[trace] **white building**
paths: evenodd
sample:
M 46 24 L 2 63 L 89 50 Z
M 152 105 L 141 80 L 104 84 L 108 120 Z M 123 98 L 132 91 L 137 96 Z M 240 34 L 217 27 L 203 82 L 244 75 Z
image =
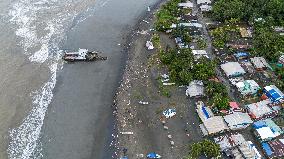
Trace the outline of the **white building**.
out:
M 246 73 L 245 71 L 238 62 L 228 62 L 226 63 L 221 65 L 221 67 L 225 73 L 228 77 L 234 77 L 242 75 Z
M 252 95 L 257 93 L 257 92 L 260 88 L 258 84 L 253 80 L 247 80 L 243 81 L 236 83 L 236 86 L 241 94 L 244 95 Z

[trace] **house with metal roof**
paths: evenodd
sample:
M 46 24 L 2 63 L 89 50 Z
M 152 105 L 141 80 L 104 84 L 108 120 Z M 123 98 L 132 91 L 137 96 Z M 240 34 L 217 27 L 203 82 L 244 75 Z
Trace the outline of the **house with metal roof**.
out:
M 275 138 L 279 136 L 284 133 L 283 132 L 282 129 L 277 125 L 270 119 L 264 119 L 266 120 L 261 120 L 254 123 L 253 122 L 253 127 L 255 130 L 255 134 L 261 142 L 270 141 Z
M 267 142 L 263 143 L 262 142 L 262 147 L 265 153 L 266 157 L 270 158 L 268 159 L 277 158 L 283 158 L 284 156 L 284 139 L 278 139 L 276 140 Z
M 269 65 L 263 57 L 252 57 L 254 58 L 250 58 L 250 60 L 254 66 L 256 70 L 263 70 L 270 67 Z
M 243 96 L 248 95 L 255 95 L 260 88 L 258 84 L 253 80 L 246 80 L 236 83 L 236 88 L 237 86 L 238 90 Z
M 201 124 L 199 125 L 204 136 L 208 135 L 212 135 L 217 133 L 224 132 L 224 131 L 229 129 L 222 116 L 214 116 L 212 117 L 211 117 L 206 120 L 204 120 L 203 124 Z
M 221 65 L 222 70 L 223 70 L 228 77 L 236 77 L 242 75 L 246 73 L 245 71 L 238 62 L 228 62 L 226 63 Z
M 271 118 L 275 117 L 278 113 L 278 111 L 272 109 L 269 105 L 271 104 L 270 100 L 266 99 L 268 100 L 263 100 L 258 102 L 246 105 L 246 108 L 248 112 L 252 119 L 258 120 L 260 119 Z
M 211 109 L 205 105 L 202 101 L 198 101 L 197 103 L 196 101 L 196 111 L 203 124 L 201 124 L 199 125 L 202 132 L 204 136 L 216 134 L 217 133 L 222 132 L 229 129 L 224 120 L 222 116 L 214 116 L 214 115 Z
M 250 117 L 247 113 L 238 112 L 234 112 L 234 113 L 224 116 L 224 119 L 228 126 L 231 130 L 243 129 L 247 127 L 251 124 L 253 123 L 253 122 Z
M 235 158 L 238 159 L 261 159 L 261 155 L 252 143 L 251 141 L 247 141 L 243 136 L 243 135 L 238 133 L 236 134 L 228 134 L 217 137 L 214 138 L 215 143 L 219 145 L 220 145 L 221 151 L 222 151 L 229 157 Z
M 270 102 L 276 103 L 280 103 L 284 102 L 284 96 L 283 92 L 274 85 L 272 85 L 264 87 L 263 91 L 267 97 L 272 101 Z

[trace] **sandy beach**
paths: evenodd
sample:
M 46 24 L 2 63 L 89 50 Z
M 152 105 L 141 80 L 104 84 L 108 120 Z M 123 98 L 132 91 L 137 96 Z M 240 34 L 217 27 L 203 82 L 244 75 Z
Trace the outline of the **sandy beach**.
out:
M 115 112 L 118 125 L 117 153 L 120 158 L 123 154 L 123 148 L 127 149 L 126 155 L 130 158 L 145 158 L 145 155 L 150 152 L 156 152 L 166 159 L 172 159 L 183 158 L 188 152 L 188 144 L 191 143 L 202 140 L 201 133 L 198 126 L 199 120 L 194 116 L 190 116 L 195 113 L 193 102 L 188 100 L 185 96 L 185 88 L 181 88 L 171 87 L 171 98 L 163 97 L 159 91 L 157 80 L 162 73 L 167 73 L 165 69 L 164 72 L 157 68 L 158 59 L 156 50 L 148 50 L 145 46 L 146 41 L 150 40 L 153 33 L 149 30 L 153 28 L 154 17 L 153 13 L 164 3 L 159 3 L 153 11 L 143 18 L 140 22 L 134 37 L 133 36 L 131 46 L 128 51 L 129 57 L 125 71 L 123 76 L 123 80 L 118 90 L 115 102 Z M 162 111 L 168 108 L 176 108 L 178 111 L 178 115 L 171 119 L 165 119 L 162 114 Z M 162 45 L 166 46 L 175 47 L 174 41 L 164 34 L 160 34 Z M 145 105 L 138 103 L 141 101 L 150 103 Z M 172 135 L 172 139 L 169 140 L 168 135 Z M 174 141 L 174 145 L 170 145 L 170 141 Z M 164 125 L 169 128 L 166 130 L 164 129 Z M 166 121 L 163 125 L 162 121 Z

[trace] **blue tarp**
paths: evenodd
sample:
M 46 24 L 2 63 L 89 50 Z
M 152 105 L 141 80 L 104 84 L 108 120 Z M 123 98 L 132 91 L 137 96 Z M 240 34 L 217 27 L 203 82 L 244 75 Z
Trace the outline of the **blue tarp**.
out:
M 265 153 L 269 156 L 271 156 L 273 152 L 272 151 L 270 147 L 267 143 L 262 143 L 262 147 L 265 151 Z
M 207 119 L 210 117 L 205 107 L 202 107 L 202 110 Z
M 161 157 L 157 154 L 153 152 L 148 154 L 147 153 L 147 158 L 154 159 Z
M 245 52 L 238 52 L 233 55 L 238 58 L 242 57 L 246 57 L 250 55 L 249 54 Z
M 263 121 L 258 121 L 254 123 L 253 122 L 253 126 L 256 130 L 257 129 L 264 127 L 267 127 L 266 123 Z

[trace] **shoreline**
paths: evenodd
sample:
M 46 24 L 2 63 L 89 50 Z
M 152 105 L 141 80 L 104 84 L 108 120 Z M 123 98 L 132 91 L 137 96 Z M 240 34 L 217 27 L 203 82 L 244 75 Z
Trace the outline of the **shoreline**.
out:
M 123 102 L 120 96 L 123 94 L 123 90 L 127 92 L 127 87 L 125 90 L 125 83 L 129 82 L 127 77 L 129 73 L 131 73 L 132 62 L 135 61 L 135 53 L 131 52 L 137 47 L 133 44 L 141 37 L 139 36 L 144 36 L 137 31 L 142 31 L 145 27 L 146 24 L 146 28 L 147 34 L 152 34 L 150 30 L 154 23 L 154 13 L 158 11 L 161 6 L 167 2 L 168 1 L 160 0 L 159 1 L 154 4 L 156 5 L 150 6 L 151 10 L 152 11 L 146 11 L 142 14 L 130 33 L 126 38 L 126 42 L 125 42 L 123 51 L 127 52 L 124 56 L 125 60 L 124 67 L 121 75 L 121 79 L 115 93 L 113 104 L 113 114 L 115 119 L 114 123 L 115 131 L 113 134 L 114 138 L 113 143 L 114 141 L 115 151 L 114 153 L 116 158 L 120 158 L 121 157 L 123 153 L 122 151 L 123 147 L 121 144 L 120 131 L 122 129 L 121 125 L 122 126 L 120 121 L 122 120 L 120 115 L 119 114 L 121 108 L 118 108 L 118 105 Z M 144 40 L 148 37 L 143 37 Z M 144 61 L 145 62 L 149 61 L 148 60 L 148 59 Z M 143 42 L 143 46 L 145 47 L 145 45 Z
M 147 14 L 147 5 L 139 7 L 139 14 L 135 15 L 136 19 L 125 20 L 115 25 L 109 25 L 110 34 L 98 31 L 94 33 L 86 34 L 85 30 L 90 28 L 100 30 L 103 28 L 102 24 L 93 26 L 98 21 L 109 19 L 109 15 L 103 16 L 98 15 L 107 11 L 97 11 L 100 13 L 91 17 L 75 30 L 71 32 L 64 47 L 70 49 L 81 47 L 88 48 L 89 50 L 96 49 L 104 51 L 109 58 L 106 62 L 100 62 L 84 64 L 68 65 L 64 66 L 65 70 L 60 73 L 58 79 L 58 84 L 56 88 L 55 97 L 50 106 L 48 112 L 48 116 L 45 121 L 42 140 L 44 156 L 56 158 L 85 158 L 89 156 L 96 156 L 96 158 L 111 158 L 114 153 L 115 148 L 110 145 L 116 130 L 112 127 L 116 124 L 113 114 L 113 101 L 118 88 L 122 80 L 128 57 L 129 50 L 132 39 L 134 39 L 137 28 Z M 71 88 L 66 86 L 75 81 L 81 83 Z M 84 99 L 83 102 L 73 101 L 78 95 Z M 97 86 L 97 90 L 89 89 L 88 83 Z M 117 20 L 109 22 L 103 23 L 105 25 L 117 23 Z M 81 40 L 73 42 L 75 37 Z M 125 27 L 117 29 L 116 25 Z M 104 40 L 100 40 L 99 37 L 105 37 Z M 78 78 L 83 76 L 88 76 L 88 78 Z M 77 131 L 72 131 L 76 125 Z M 119 18 L 122 18 L 126 15 L 122 14 Z M 91 38 L 94 43 L 89 43 Z M 131 12 L 137 13 L 137 11 L 133 10 Z M 68 103 L 68 105 L 61 105 L 64 103 Z M 87 112 L 100 112 L 98 113 L 89 113 Z M 129 12 L 124 13 L 128 16 Z M 69 146 L 61 145 L 64 143 Z M 114 7 L 113 3 L 110 7 Z M 68 135 L 64 134 L 68 131 Z M 71 90 L 74 93 L 70 94 Z M 64 123 L 64 126 L 59 127 Z M 92 37 L 98 37 L 94 39 Z

